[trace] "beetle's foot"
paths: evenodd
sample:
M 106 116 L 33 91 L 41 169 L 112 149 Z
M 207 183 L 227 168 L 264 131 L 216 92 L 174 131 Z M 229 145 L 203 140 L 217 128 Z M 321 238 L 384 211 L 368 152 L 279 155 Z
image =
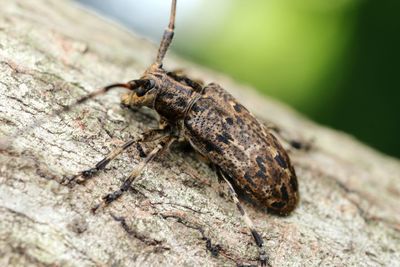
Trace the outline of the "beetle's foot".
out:
M 259 259 L 260 265 L 264 267 L 265 266 L 271 267 L 270 263 L 269 262 L 269 258 L 266 253 L 264 246 L 263 246 L 259 248 Z
M 102 197 L 102 202 L 99 202 L 101 203 L 95 205 L 91 210 L 94 214 L 95 213 L 99 210 L 104 208 L 117 199 L 122 196 L 122 194 L 127 190 L 119 189 Z
M 82 171 L 75 175 L 69 176 L 64 176 L 60 183 L 63 185 L 68 185 L 66 186 L 72 187 L 77 184 L 83 184 L 88 180 L 94 176 L 98 171 L 98 169 L 96 168 L 92 168 L 87 170 Z
M 289 142 L 290 146 L 295 149 L 298 150 L 309 151 L 311 149 L 314 142 L 314 139 L 304 140 L 295 139 L 291 139 Z

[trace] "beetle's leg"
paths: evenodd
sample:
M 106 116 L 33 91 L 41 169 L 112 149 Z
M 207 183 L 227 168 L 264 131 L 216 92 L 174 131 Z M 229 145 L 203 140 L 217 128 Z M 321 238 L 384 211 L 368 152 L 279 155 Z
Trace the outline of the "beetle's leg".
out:
M 245 211 L 242 205 L 239 200 L 237 195 L 232 185 L 229 181 L 225 176 L 225 174 L 218 166 L 217 168 L 217 175 L 227 183 L 232 197 L 234 202 L 242 217 L 246 225 L 249 229 L 255 241 L 255 242 L 259 249 L 259 260 L 262 266 L 270 265 L 268 261 L 268 257 L 266 253 L 263 240 L 261 236 L 255 229 L 253 222 Z
M 69 112 L 75 107 L 84 103 L 98 96 L 103 95 L 112 90 L 118 88 L 124 88 L 132 91 L 138 88 L 147 82 L 149 80 L 143 79 L 139 79 L 137 80 L 133 80 L 126 83 L 119 83 L 111 84 L 107 86 L 97 89 L 79 98 L 71 104 L 62 106 L 61 108 L 53 110 L 48 116 L 34 120 L 31 124 L 26 125 L 22 128 L 18 129 L 12 134 L 13 138 L 8 137 L 0 138 L 0 149 L 9 147 L 12 143 L 14 139 L 19 137 L 30 132 L 34 129 L 40 126 L 48 121 L 49 117 L 56 117 Z
M 179 82 L 183 82 L 184 83 L 188 86 L 194 89 L 196 92 L 201 93 L 203 89 L 204 85 L 202 81 L 198 80 L 193 80 L 187 77 L 182 70 L 174 70 L 176 71 L 167 72 L 167 75 Z
M 272 123 L 265 123 L 264 125 L 267 129 L 269 131 L 275 134 L 276 135 L 291 148 L 293 148 L 297 150 L 306 150 L 306 151 L 310 149 L 312 144 L 312 140 L 303 140 L 299 138 L 292 138 L 288 132 L 282 129 L 276 125 Z
M 61 183 L 64 184 L 78 183 L 79 184 L 83 183 L 88 180 L 94 176 L 100 171 L 104 169 L 110 162 L 123 152 L 130 148 L 133 144 L 139 145 L 139 142 L 149 142 L 154 141 L 163 137 L 170 132 L 170 128 L 168 127 L 164 129 L 153 129 L 141 134 L 137 139 L 132 139 L 126 142 L 126 143 L 110 152 L 108 155 L 101 160 L 93 167 L 86 170 L 82 171 L 75 175 L 68 177 L 64 177 Z M 143 151 L 140 146 L 138 146 L 139 153 L 143 155 Z
M 209 167 L 215 172 L 217 173 L 218 180 L 217 187 L 217 191 L 219 196 L 221 197 L 225 197 L 226 195 L 226 188 L 223 183 L 225 181 L 223 177 L 221 172 L 222 172 L 219 167 L 210 161 L 206 158 L 206 160 L 208 160 Z
M 150 162 L 158 155 L 168 149 L 169 146 L 176 140 L 176 136 L 166 136 L 160 140 L 156 147 L 147 155 L 145 159 L 138 164 L 123 183 L 119 189 L 115 191 L 104 196 L 101 203 L 96 205 L 91 211 L 96 212 L 100 208 L 108 205 L 112 202 L 119 198 L 124 192 L 128 191 L 131 186 L 133 182 L 142 172 L 146 165 Z

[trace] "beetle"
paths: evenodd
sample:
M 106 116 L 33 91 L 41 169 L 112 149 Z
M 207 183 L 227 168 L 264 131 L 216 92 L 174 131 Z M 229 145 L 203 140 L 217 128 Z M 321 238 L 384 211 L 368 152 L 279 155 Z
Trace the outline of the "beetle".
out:
M 104 94 L 115 88 L 125 88 L 128 92 L 122 95 L 121 104 L 129 108 L 147 107 L 156 111 L 160 118 L 160 127 L 143 133 L 137 138 L 129 140 L 124 144 L 111 152 L 91 168 L 65 178 L 62 182 L 69 185 L 83 183 L 105 168 L 112 160 L 132 146 L 142 142 L 156 142 L 157 144 L 151 152 L 143 156 L 143 160 L 137 165 L 123 183 L 119 189 L 104 196 L 102 202 L 93 208 L 94 212 L 100 208 L 106 206 L 123 195 L 146 166 L 151 161 L 158 155 L 169 148 L 171 144 L 177 141 L 186 141 L 199 153 L 207 159 L 215 168 L 218 177 L 227 183 L 232 198 L 251 233 L 259 250 L 259 260 L 261 265 L 269 264 L 262 237 L 255 228 L 251 220 L 241 205 L 236 192 L 239 192 L 258 205 L 280 215 L 288 215 L 296 206 L 299 199 L 299 193 L 297 177 L 287 152 L 270 130 L 261 123 L 227 91 L 217 84 L 211 83 L 205 86 L 201 83 L 179 73 L 165 70 L 162 63 L 174 35 L 176 7 L 177 0 L 172 0 L 171 11 L 168 27 L 164 31 L 155 61 L 143 74 L 140 78 L 123 83 L 112 84 L 96 90 L 80 98 L 71 104 L 53 112 L 52 115 L 56 116 L 69 111 L 75 106 L 83 103 L 99 95 Z M 42 122 L 38 121 L 28 128 L 33 128 Z

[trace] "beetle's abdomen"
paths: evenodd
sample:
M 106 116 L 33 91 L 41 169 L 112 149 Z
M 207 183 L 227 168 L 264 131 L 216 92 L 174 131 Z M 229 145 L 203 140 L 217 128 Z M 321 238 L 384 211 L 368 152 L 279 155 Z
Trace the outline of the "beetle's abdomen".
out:
M 199 152 L 208 158 L 222 169 L 230 178 L 234 186 L 256 203 L 280 214 L 287 214 L 294 209 L 298 200 L 298 188 L 296 175 L 286 152 L 273 135 L 267 132 L 264 128 L 252 115 L 249 111 L 240 104 L 228 93 L 216 84 L 210 84 L 205 88 L 203 97 L 197 101 L 184 119 L 184 135 L 195 148 Z

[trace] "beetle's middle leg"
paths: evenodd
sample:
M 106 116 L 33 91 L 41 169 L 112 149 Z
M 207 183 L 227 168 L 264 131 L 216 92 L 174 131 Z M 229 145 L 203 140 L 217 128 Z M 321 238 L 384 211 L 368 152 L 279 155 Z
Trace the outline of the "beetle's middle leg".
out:
M 133 170 L 128 177 L 122 184 L 119 189 L 102 197 L 102 202 L 94 207 L 91 211 L 96 212 L 100 208 L 108 205 L 112 202 L 116 200 L 121 197 L 124 192 L 128 191 L 134 181 L 142 172 L 146 165 L 150 162 L 158 155 L 167 150 L 172 143 L 177 140 L 177 137 L 171 135 L 165 136 L 160 140 L 155 148 L 147 155 L 145 159 L 138 164 Z
M 225 181 L 227 184 L 229 188 L 229 192 L 230 192 L 234 202 L 242 217 L 246 225 L 249 229 L 254 239 L 256 244 L 259 249 L 259 260 L 261 264 L 261 266 L 266 266 L 266 265 L 270 266 L 269 263 L 268 257 L 265 250 L 264 242 L 261 236 L 255 229 L 253 222 L 245 211 L 243 207 L 238 198 L 237 194 L 234 189 L 232 185 L 226 177 L 224 172 L 218 167 L 217 167 L 216 171 L 219 178 Z
M 183 70 L 178 69 L 173 71 L 167 72 L 167 75 L 179 82 L 182 82 L 194 89 L 196 92 L 200 93 L 202 92 L 204 87 L 204 83 L 202 81 L 198 80 L 194 80 L 189 78 L 185 75 Z
M 81 184 L 93 177 L 101 171 L 105 169 L 108 164 L 119 155 L 135 144 L 138 145 L 142 142 L 148 142 L 155 141 L 161 138 L 166 136 L 170 132 L 170 128 L 168 127 L 162 129 L 153 129 L 143 133 L 136 139 L 132 139 L 128 141 L 121 146 L 117 148 L 112 151 L 105 157 L 101 160 L 93 167 L 86 170 L 82 171 L 75 175 L 68 177 L 64 177 L 61 183 L 69 185 L 72 183 L 76 183 Z M 144 153 L 141 151 L 141 147 L 138 146 L 139 152 Z

